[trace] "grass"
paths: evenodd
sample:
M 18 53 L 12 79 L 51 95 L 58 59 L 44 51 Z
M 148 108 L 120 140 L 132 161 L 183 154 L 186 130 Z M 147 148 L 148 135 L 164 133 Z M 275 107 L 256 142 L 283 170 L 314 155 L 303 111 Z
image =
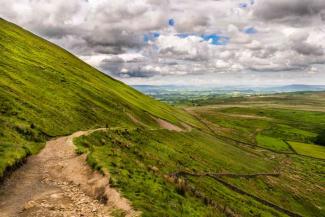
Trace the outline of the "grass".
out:
M 185 133 L 178 133 L 165 130 L 113 130 L 105 132 L 96 132 L 88 136 L 77 138 L 75 142 L 80 152 L 88 153 L 88 163 L 98 170 L 105 168 L 109 170 L 111 175 L 111 185 L 121 189 L 123 194 L 128 198 L 137 209 L 141 210 L 144 216 L 152 216 L 153 212 L 157 216 L 206 216 L 225 215 L 224 211 L 209 205 L 208 200 L 216 201 L 221 207 L 225 206 L 236 212 L 248 215 L 251 211 L 255 214 L 281 216 L 278 212 L 263 205 L 247 197 L 233 192 L 210 178 L 197 179 L 189 178 L 173 180 L 170 174 L 183 170 L 192 171 L 210 171 L 219 172 L 250 173 L 272 171 L 278 162 L 271 160 L 267 160 L 262 156 L 250 154 L 237 147 L 231 146 L 209 135 L 196 130 Z M 201 198 L 193 194 L 192 189 L 201 192 L 210 199 Z M 253 203 L 254 207 L 249 206 Z
M 304 216 L 323 216 L 325 204 L 324 202 L 324 191 L 321 187 L 324 183 L 324 161 L 320 161 L 325 157 L 323 151 L 324 147 L 311 144 L 323 134 L 325 113 L 324 109 L 325 96 L 324 92 L 317 93 L 304 93 L 278 94 L 261 97 L 243 97 L 235 99 L 221 101 L 217 104 L 186 108 L 193 114 L 203 123 L 209 127 L 211 133 L 220 139 L 232 145 L 240 147 L 244 150 L 255 153 L 272 153 L 270 157 L 276 159 L 279 163 L 277 170 L 281 174 L 279 178 L 263 177 L 252 179 L 224 178 L 226 181 L 238 187 L 276 204 L 280 204 L 290 210 L 294 210 Z M 293 144 L 299 144 L 300 151 L 292 145 L 293 149 L 289 147 L 287 141 L 293 141 Z M 307 156 L 313 156 L 314 158 L 310 158 Z
M 284 141 L 280 139 L 267 136 L 259 134 L 256 137 L 256 141 L 259 146 L 267 148 L 280 152 L 292 152 L 289 147 Z
M 197 117 L 209 123 L 210 128 L 215 128 L 217 134 L 221 134 L 247 142 L 252 144 L 256 144 L 256 137 L 260 134 L 282 140 L 286 140 L 311 143 L 315 141 L 318 134 L 321 133 L 321 129 L 324 129 L 325 112 L 306 111 L 293 109 L 271 108 L 264 108 L 256 107 L 254 103 L 249 107 L 247 103 L 246 107 L 236 107 L 238 106 L 224 108 L 224 107 L 213 106 L 209 107 L 208 106 L 191 108 L 192 113 L 196 114 Z
M 194 104 L 205 106 L 216 105 L 220 105 L 224 106 L 228 105 L 232 107 L 239 106 L 259 106 L 263 108 L 271 107 L 284 108 L 292 108 L 304 110 L 316 111 L 320 111 L 325 112 L 325 92 L 293 92 L 291 93 L 280 93 L 276 94 L 260 95 L 248 97 L 243 96 L 233 97 L 218 95 L 214 96 L 214 95 L 195 100 L 189 99 L 178 102 L 174 102 L 175 104 L 184 105 L 190 106 Z
M 229 114 L 237 114 L 237 113 L 249 115 L 259 115 L 280 120 L 285 123 L 289 125 L 298 129 L 309 131 L 316 131 L 325 128 L 325 114 L 324 112 L 296 110 L 294 109 L 282 109 L 262 108 L 258 108 L 254 107 L 246 108 L 235 107 L 223 109 L 220 111 Z
M 202 177 L 180 176 L 176 178 L 170 175 L 178 171 L 189 171 L 195 173 L 209 172 L 220 173 L 230 172 L 240 174 L 251 174 L 267 172 L 280 172 L 280 177 L 232 178 L 221 178 L 226 182 L 230 183 L 247 192 L 282 207 L 305 216 L 322 216 L 324 213 L 320 207 L 325 207 L 323 193 L 317 186 L 313 187 L 315 183 L 322 183 L 322 174 L 325 168 L 324 162 L 292 154 L 293 155 L 278 154 L 279 150 L 289 152 L 273 144 L 275 138 L 261 137 L 263 141 L 267 141 L 269 145 L 268 150 L 274 148 L 277 152 L 268 151 L 255 147 L 249 147 L 231 144 L 218 139 L 211 135 L 195 130 L 188 132 L 178 133 L 165 130 L 122 129 L 103 132 L 96 132 L 90 135 L 78 138 L 74 141 L 78 148 L 78 153 L 86 153 L 88 157 L 88 163 L 98 170 L 104 169 L 109 171 L 111 175 L 110 182 L 112 186 L 120 189 L 123 195 L 131 201 L 134 207 L 142 212 L 144 216 L 152 216 L 152 212 L 157 216 L 222 216 L 227 215 L 225 210 L 246 216 L 285 216 L 287 215 L 263 204 L 252 198 L 234 191 L 211 177 Z M 214 202 L 219 206 L 213 206 Z M 281 146 L 286 144 L 280 142 Z
M 95 69 L 61 48 L 7 21 L 0 19 L 0 151 L 0 177 L 2 176 L 6 168 L 12 166 L 18 161 L 42 148 L 46 140 L 52 137 L 69 134 L 78 130 L 109 126 L 133 127 L 139 125 L 130 116 L 142 123 L 140 125 L 149 128 L 160 128 L 154 118 L 160 118 L 179 126 L 183 123 L 194 126 L 198 125 L 198 122 L 185 112 L 181 110 L 155 100 L 106 75 Z
M 110 216 L 117 217 L 125 217 L 126 215 L 124 211 L 119 209 L 117 209 L 113 210 L 110 214 L 112 215 Z
M 295 142 L 289 141 L 288 143 L 290 144 L 295 151 L 299 154 L 313 157 L 321 159 L 325 159 L 325 147 L 323 146 L 311 144 L 308 144 L 299 142 Z

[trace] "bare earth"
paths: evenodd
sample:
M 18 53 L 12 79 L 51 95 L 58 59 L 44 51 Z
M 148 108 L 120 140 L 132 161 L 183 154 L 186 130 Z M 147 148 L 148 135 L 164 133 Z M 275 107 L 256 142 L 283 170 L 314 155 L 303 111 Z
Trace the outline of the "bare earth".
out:
M 76 132 L 70 136 L 58 138 L 47 142 L 46 146 L 38 155 L 30 157 L 26 164 L 13 173 L 0 187 L 0 217 L 42 217 L 87 216 L 111 216 L 112 212 L 117 210 L 122 211 L 127 216 L 138 216 L 141 214 L 133 210 L 128 200 L 121 197 L 120 193 L 115 189 L 109 187 L 109 174 L 103 175 L 93 171 L 87 164 L 85 155 L 76 155 L 74 149 L 73 138 L 92 132 L 92 131 Z
M 161 127 L 165 129 L 167 129 L 171 131 L 173 131 L 180 132 L 184 130 L 179 127 L 159 118 L 156 119 L 157 122 L 160 126 Z

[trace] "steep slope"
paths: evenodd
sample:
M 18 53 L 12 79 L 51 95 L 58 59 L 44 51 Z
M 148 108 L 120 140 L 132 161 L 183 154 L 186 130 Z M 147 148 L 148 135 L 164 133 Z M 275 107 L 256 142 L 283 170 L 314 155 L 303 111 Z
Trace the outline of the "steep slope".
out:
M 189 115 L 183 111 L 157 101 L 104 74 L 90 66 L 63 49 L 7 21 L 0 19 L 0 178 L 6 168 L 12 166 L 29 154 L 37 152 L 48 138 L 72 133 L 78 130 L 107 126 L 160 128 L 157 119 L 164 120 L 182 128 L 185 124 L 194 126 L 198 123 Z

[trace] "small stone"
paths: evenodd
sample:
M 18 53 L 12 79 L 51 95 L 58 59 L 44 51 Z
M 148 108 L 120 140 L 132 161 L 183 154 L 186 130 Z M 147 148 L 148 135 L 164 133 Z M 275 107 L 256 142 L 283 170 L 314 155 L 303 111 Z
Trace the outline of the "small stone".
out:
M 30 201 L 28 202 L 24 205 L 23 210 L 31 209 L 32 208 L 36 206 L 37 204 L 37 203 L 33 201 Z
M 62 194 L 58 194 L 54 193 L 56 194 L 51 194 L 50 197 L 54 199 L 58 199 L 62 198 Z

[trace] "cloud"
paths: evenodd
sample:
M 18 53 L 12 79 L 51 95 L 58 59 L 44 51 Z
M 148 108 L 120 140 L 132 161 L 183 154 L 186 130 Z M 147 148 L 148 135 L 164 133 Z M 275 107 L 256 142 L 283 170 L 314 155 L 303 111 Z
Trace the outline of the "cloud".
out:
M 73 49 L 77 54 L 81 50 L 91 52 L 106 53 L 110 52 L 115 53 L 123 52 L 127 48 L 137 48 L 143 45 L 143 32 L 158 29 L 166 25 L 167 15 L 164 10 L 166 1 L 150 0 L 141 0 L 130 2 L 126 0 L 97 1 L 93 0 L 86 1 L 78 0 L 71 0 L 67 1 L 61 0 L 27 0 L 23 1 L 7 1 L 1 2 L 0 15 L 30 29 L 43 36 L 56 41 L 67 41 L 67 38 L 76 38 L 80 42 L 84 42 L 78 47 L 71 47 L 66 44 L 68 49 Z
M 300 31 L 290 35 L 291 43 L 291 48 L 297 52 L 298 53 L 302 55 L 310 56 L 311 55 L 316 56 L 320 56 L 324 55 L 324 49 L 323 47 L 318 45 L 319 44 L 313 44 L 307 41 L 309 37 L 309 33 L 305 31 Z
M 308 55 L 321 56 L 325 53 L 324 52 L 322 48 L 312 44 L 304 42 L 300 42 L 293 44 L 292 48 L 300 54 L 304 55 Z
M 306 76 L 322 76 L 325 59 L 324 47 L 325 35 L 325 0 L 225 0 L 221 1 L 203 0 L 198 4 L 195 0 L 180 0 L 176 1 L 164 0 L 87 0 L 15 0 L 9 1 L 1 0 L 0 16 L 10 20 L 62 46 L 94 66 L 113 76 L 128 82 L 154 82 L 155 77 L 160 82 L 176 82 L 176 78 L 185 81 L 201 81 L 205 78 L 212 82 L 225 78 L 240 82 L 248 73 L 258 77 L 263 75 L 270 79 L 276 79 L 280 73 L 286 80 L 291 76 L 307 80 Z
M 295 25 L 308 25 L 308 21 L 312 21 L 313 17 L 314 18 L 322 20 L 322 15 L 325 11 L 325 1 L 321 0 L 271 0 L 273 1 L 267 0 L 259 0 L 256 4 L 254 11 L 255 16 L 266 21 L 288 22 Z

